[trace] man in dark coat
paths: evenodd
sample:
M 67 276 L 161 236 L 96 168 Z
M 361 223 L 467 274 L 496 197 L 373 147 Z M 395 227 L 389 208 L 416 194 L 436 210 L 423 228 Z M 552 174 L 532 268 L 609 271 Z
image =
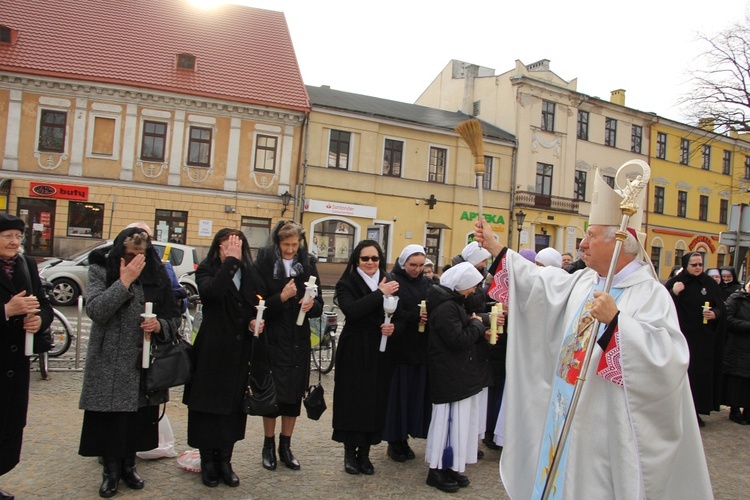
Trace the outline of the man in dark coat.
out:
M 25 335 L 27 329 L 36 333 L 45 331 L 51 323 L 53 316 L 52 309 L 42 289 L 35 261 L 20 254 L 25 224 L 20 218 L 0 213 L 0 297 L 4 310 L 3 318 L 0 322 L 0 366 L 2 370 L 0 377 L 0 476 L 12 470 L 19 461 L 28 406 L 30 375 L 29 357 L 25 355 Z M 14 497 L 0 490 L 0 499 Z
M 686 338 L 690 352 L 688 372 L 694 404 L 698 415 L 719 411 L 721 372 L 721 357 L 723 341 L 723 331 L 718 331 L 725 313 L 724 298 L 718 284 L 703 272 L 703 258 L 699 252 L 685 254 L 682 260 L 683 270 L 665 284 L 675 304 L 682 333 Z M 699 425 L 704 426 L 702 419 L 698 416 Z

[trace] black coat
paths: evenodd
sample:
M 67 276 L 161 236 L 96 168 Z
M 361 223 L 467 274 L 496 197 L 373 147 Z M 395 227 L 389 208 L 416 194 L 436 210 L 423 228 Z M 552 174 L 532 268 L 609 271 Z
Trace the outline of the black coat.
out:
M 684 268 L 680 273 L 665 284 L 675 304 L 680 324 L 680 328 L 688 343 L 690 354 L 688 374 L 695 407 L 698 413 L 707 414 L 711 411 L 718 411 L 721 397 L 721 378 L 723 354 L 723 327 L 725 316 L 724 299 L 719 285 L 704 273 L 697 276 L 690 275 Z M 702 306 L 707 302 L 716 315 L 716 319 L 703 324 Z M 685 283 L 685 288 L 678 296 L 673 293 L 674 284 L 679 281 Z
M 727 311 L 727 330 L 723 370 L 725 374 L 748 378 L 750 378 L 750 295 L 741 289 L 730 296 L 726 303 Z
M 323 300 L 320 292 L 315 299 L 312 309 L 307 313 L 301 326 L 295 325 L 301 307 L 299 302 L 305 296 L 305 284 L 311 276 L 315 276 L 319 290 L 321 285 L 314 258 L 301 249 L 298 253 L 299 260 L 303 267 L 303 273 L 293 277 L 297 290 L 297 296 L 282 303 L 280 296 L 283 289 L 291 278 L 276 279 L 274 275 L 275 245 L 260 249 L 254 265 L 258 286 L 257 293 L 263 297 L 267 308 L 264 313 L 265 327 L 260 352 L 254 355 L 259 366 L 264 363 L 270 366 L 273 372 L 278 402 L 288 404 L 297 404 L 303 397 L 309 381 L 310 358 L 311 344 L 309 319 L 320 317 L 323 310 Z
M 25 426 L 26 422 L 29 393 L 30 373 L 29 357 L 25 356 L 25 332 L 23 328 L 23 316 L 13 316 L 6 322 L 4 312 L 0 318 L 0 442 L 19 435 Z M 36 263 L 32 258 L 25 259 L 31 283 L 31 289 L 29 289 L 25 275 L 19 268 L 24 265 L 24 257 L 20 256 L 16 262 L 12 282 L 2 270 L 0 270 L 0 300 L 4 306 L 13 296 L 24 290 L 38 298 L 40 306 L 39 316 L 42 320 L 41 332 L 45 331 L 51 323 L 53 316 L 52 309 L 41 287 Z M 7 450 L 0 447 L 0 474 L 3 474 L 15 466 L 19 450 Z
M 233 276 L 242 267 L 241 260 L 228 256 L 223 263 L 217 260 L 204 260 L 199 266 L 196 274 L 202 305 L 203 319 L 194 344 L 195 363 L 193 381 L 185 386 L 183 401 L 192 410 L 208 413 L 226 415 L 242 412 L 242 400 L 247 380 L 251 346 L 254 338 L 247 328 L 256 314 L 255 306 L 257 301 L 252 269 L 242 269 L 240 290 L 234 285 Z
M 395 364 L 427 364 L 428 325 L 425 325 L 425 332 L 418 332 L 420 317 L 420 302 L 427 299 L 427 291 L 432 285 L 432 281 L 421 274 L 416 278 L 411 278 L 397 262 L 391 274 L 394 280 L 400 284 L 397 294 L 399 298 L 398 307 L 401 314 L 400 321 L 403 325 L 403 330 L 397 335 L 388 341 L 387 351 L 389 360 Z
M 382 334 L 380 327 L 384 323 L 383 294 L 379 289 L 371 291 L 356 270 L 350 274 L 343 276 L 336 285 L 336 294 L 339 307 L 345 317 L 345 323 L 338 342 L 336 355 L 333 403 L 333 430 L 375 433 L 380 434 L 384 428 L 388 394 L 392 370 L 387 359 L 390 344 L 400 332 L 397 310 L 392 321 L 395 327 L 394 334 L 389 338 L 385 354 L 379 351 Z M 386 276 L 387 281 L 391 281 L 392 277 Z
M 481 374 L 475 358 L 475 344 L 485 341 L 485 325 L 478 319 L 470 319 L 465 309 L 463 296 L 441 285 L 433 285 L 428 292 L 428 301 L 427 305 L 431 326 L 428 348 L 428 371 L 430 382 L 430 396 L 434 405 L 459 401 L 479 393 L 483 387 Z

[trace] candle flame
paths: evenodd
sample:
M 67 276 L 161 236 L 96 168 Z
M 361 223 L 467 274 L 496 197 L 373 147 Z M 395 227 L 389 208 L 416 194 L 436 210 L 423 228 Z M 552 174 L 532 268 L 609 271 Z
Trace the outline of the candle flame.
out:
M 263 300 L 263 297 L 261 295 L 257 294 L 256 293 L 256 297 L 260 300 Z

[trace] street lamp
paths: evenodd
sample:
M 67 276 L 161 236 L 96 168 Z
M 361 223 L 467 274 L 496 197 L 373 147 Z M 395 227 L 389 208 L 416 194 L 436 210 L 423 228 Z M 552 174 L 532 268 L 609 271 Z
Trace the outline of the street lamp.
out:
M 280 195 L 283 207 L 281 214 L 282 218 L 286 211 L 289 204 L 292 198 L 292 196 L 287 190 L 282 194 Z
M 515 215 L 517 222 L 518 239 L 517 246 L 517 252 L 520 248 L 520 243 L 521 233 L 526 215 L 522 210 L 519 210 Z

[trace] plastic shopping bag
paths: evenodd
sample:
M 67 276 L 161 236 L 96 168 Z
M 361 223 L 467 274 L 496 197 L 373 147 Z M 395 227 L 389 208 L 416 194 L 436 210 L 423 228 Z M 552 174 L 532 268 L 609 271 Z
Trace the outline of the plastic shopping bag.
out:
M 178 455 L 174 448 L 175 438 L 167 415 L 165 414 L 159 422 L 159 446 L 152 450 L 136 453 L 137 456 L 142 459 L 148 459 L 171 458 L 177 457 Z
M 197 449 L 193 450 L 188 450 L 180 454 L 177 460 L 178 465 L 182 468 L 188 471 L 197 473 L 201 472 L 200 453 L 201 452 Z

